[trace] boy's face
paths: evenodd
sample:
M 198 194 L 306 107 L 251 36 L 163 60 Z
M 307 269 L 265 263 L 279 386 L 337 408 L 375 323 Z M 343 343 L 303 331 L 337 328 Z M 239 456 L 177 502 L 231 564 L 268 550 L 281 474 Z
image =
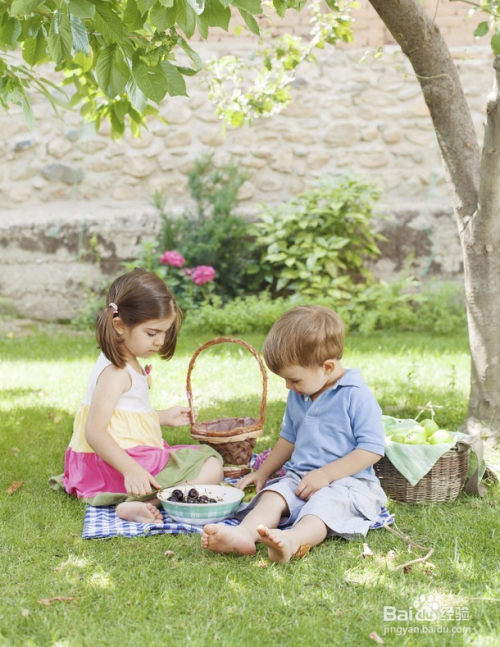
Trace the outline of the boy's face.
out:
M 317 396 L 329 387 L 332 374 L 335 368 L 335 363 L 329 360 L 320 367 L 309 367 L 293 366 L 282 369 L 277 374 L 284 379 L 287 388 L 295 391 L 300 395 Z

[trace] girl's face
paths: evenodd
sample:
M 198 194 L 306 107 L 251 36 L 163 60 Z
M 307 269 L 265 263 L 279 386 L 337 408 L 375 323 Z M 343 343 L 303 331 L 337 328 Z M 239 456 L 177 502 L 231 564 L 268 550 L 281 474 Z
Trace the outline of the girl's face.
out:
M 175 319 L 175 315 L 169 318 L 149 320 L 132 328 L 127 327 L 122 322 L 120 326 L 116 325 L 116 329 L 124 339 L 124 347 L 127 355 L 127 359 L 143 358 L 147 358 L 158 352 L 165 342 L 165 338 Z

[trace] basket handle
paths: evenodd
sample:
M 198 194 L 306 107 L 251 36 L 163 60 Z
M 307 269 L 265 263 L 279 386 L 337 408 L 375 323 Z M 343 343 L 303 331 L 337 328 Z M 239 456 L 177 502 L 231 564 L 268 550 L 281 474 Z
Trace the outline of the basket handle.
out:
M 263 427 L 265 419 L 265 412 L 267 400 L 267 385 L 268 379 L 265 367 L 261 357 L 257 350 L 244 341 L 236 338 L 226 337 L 217 337 L 205 343 L 198 348 L 193 355 L 189 364 L 187 375 L 187 396 L 191 412 L 191 429 L 194 423 L 193 401 L 191 385 L 191 375 L 197 358 L 200 353 L 207 348 L 216 345 L 224 343 L 235 343 L 250 351 L 257 361 L 262 375 L 262 396 L 260 408 L 260 414 L 259 425 Z

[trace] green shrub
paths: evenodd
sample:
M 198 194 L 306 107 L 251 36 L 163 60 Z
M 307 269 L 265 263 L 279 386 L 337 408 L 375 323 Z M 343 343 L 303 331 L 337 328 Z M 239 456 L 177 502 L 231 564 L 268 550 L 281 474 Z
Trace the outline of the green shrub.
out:
M 232 163 L 218 168 L 214 166 L 212 156 L 205 156 L 196 160 L 192 169 L 188 174 L 188 187 L 197 208 L 193 211 L 186 211 L 179 217 L 175 217 L 161 210 L 162 224 L 162 232 L 159 241 L 159 251 L 176 250 L 184 257 L 190 266 L 207 265 L 214 267 L 216 271 L 214 290 L 225 300 L 250 292 L 258 287 L 259 279 L 248 273 L 250 269 L 254 270 L 258 265 L 255 239 L 249 234 L 249 224 L 246 218 L 233 212 L 238 204 L 237 194 L 242 185 L 248 178 L 248 174 Z
M 264 247 L 261 261 L 266 281 L 270 284 L 273 296 L 299 293 L 308 297 L 329 297 L 335 299 L 342 299 L 353 290 L 355 283 L 371 278 L 371 273 L 362 265 L 367 257 L 375 257 L 380 253 L 376 241 L 382 237 L 372 229 L 373 209 L 381 193 L 376 186 L 359 178 L 343 176 L 337 178 L 325 177 L 309 190 L 299 195 L 291 201 L 267 210 L 255 226 L 259 243 Z
M 349 299 L 336 300 L 331 298 L 289 297 L 272 299 L 269 292 L 247 297 L 239 297 L 225 304 L 220 299 L 210 304 L 201 305 L 197 310 L 188 313 L 185 325 L 189 331 L 205 331 L 225 335 L 242 335 L 255 332 L 266 333 L 280 316 L 295 305 L 313 303 L 330 307 L 337 311 L 344 321 L 348 331 L 366 334 L 381 330 L 424 332 L 432 334 L 448 334 L 466 326 L 466 314 L 462 287 L 454 284 L 429 285 L 423 288 L 411 277 L 404 277 L 389 283 L 382 282 L 369 285 L 359 285 Z

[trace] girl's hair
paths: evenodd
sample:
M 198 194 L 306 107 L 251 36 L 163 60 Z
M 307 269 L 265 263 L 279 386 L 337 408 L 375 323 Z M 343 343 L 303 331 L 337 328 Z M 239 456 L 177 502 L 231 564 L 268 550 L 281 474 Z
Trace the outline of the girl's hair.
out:
M 122 336 L 118 334 L 113 324 L 113 317 L 118 316 L 126 327 L 131 329 L 147 321 L 155 319 L 165 319 L 174 316 L 174 320 L 166 335 L 164 344 L 159 351 L 160 358 L 167 360 L 173 356 L 176 346 L 178 333 L 182 324 L 182 312 L 176 303 L 173 295 L 162 279 L 153 273 L 141 268 L 137 268 L 116 279 L 110 287 L 107 296 L 106 307 L 98 314 L 96 322 L 96 337 L 98 345 L 109 360 L 119 368 L 124 368 L 126 361 L 122 346 L 123 342 Z
M 263 348 L 263 354 L 269 369 L 275 373 L 281 370 L 292 366 L 311 367 L 321 366 L 327 359 L 342 359 L 344 344 L 344 326 L 340 317 L 332 310 L 326 307 L 311 305 L 305 305 L 293 308 L 284 314 L 272 327 L 266 338 Z

